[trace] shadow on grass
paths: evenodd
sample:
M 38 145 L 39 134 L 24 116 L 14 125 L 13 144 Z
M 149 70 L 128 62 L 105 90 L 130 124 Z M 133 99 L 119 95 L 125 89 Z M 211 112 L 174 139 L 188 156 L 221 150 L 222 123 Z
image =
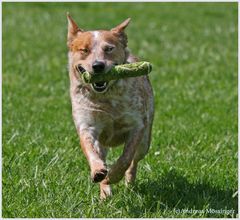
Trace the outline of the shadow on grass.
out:
M 234 191 L 230 190 L 223 190 L 213 187 L 208 184 L 204 183 L 190 183 L 185 177 L 181 176 L 174 171 L 171 171 L 164 176 L 154 181 L 150 181 L 145 183 L 139 184 L 134 187 L 134 191 L 138 193 L 144 198 L 144 202 L 143 206 L 150 212 L 154 215 L 155 212 L 160 209 L 161 211 L 168 210 L 184 210 L 182 209 L 195 210 L 211 209 L 218 210 L 231 210 L 230 214 L 227 215 L 223 213 L 208 213 L 205 211 L 204 217 L 236 217 L 238 204 L 238 200 L 237 196 L 233 197 Z M 134 213 L 135 217 L 140 217 L 144 214 L 142 208 L 143 207 L 138 207 L 131 203 L 131 211 Z M 184 216 L 193 216 L 193 213 L 188 213 Z M 171 217 L 174 217 L 174 213 L 173 213 Z M 197 213 L 196 217 L 200 215 Z

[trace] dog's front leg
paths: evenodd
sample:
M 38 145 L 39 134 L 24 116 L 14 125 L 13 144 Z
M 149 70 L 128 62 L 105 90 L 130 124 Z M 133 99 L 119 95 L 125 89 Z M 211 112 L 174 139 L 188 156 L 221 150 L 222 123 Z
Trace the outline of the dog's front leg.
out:
M 125 144 L 124 149 L 122 154 L 117 161 L 111 168 L 108 173 L 107 177 L 101 182 L 105 184 L 110 184 L 119 182 L 123 177 L 126 171 L 130 165 L 132 161 L 139 144 L 142 138 L 143 132 L 143 128 L 136 130 L 129 135 L 130 137 Z
M 104 158 L 102 157 L 104 157 L 98 149 L 99 145 L 96 134 L 90 130 L 86 129 L 84 129 L 79 132 L 81 147 L 89 163 L 89 164 L 91 171 L 91 178 L 94 183 L 102 181 L 106 176 L 107 174 L 107 169 L 105 165 Z

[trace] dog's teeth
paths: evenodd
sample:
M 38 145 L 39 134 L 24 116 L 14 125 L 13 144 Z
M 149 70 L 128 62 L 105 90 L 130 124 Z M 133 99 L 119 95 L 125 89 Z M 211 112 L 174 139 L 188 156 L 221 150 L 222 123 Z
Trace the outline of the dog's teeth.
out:
M 103 85 L 99 85 L 96 83 L 94 83 L 94 87 L 98 88 L 102 88 L 106 87 L 107 83 L 108 82 L 104 82 L 104 84 Z

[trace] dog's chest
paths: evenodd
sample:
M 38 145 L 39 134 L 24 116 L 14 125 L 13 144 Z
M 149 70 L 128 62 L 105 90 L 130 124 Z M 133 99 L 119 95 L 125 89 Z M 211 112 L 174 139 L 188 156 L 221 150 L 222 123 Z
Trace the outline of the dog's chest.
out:
M 106 114 L 105 119 L 105 123 L 103 123 L 103 128 L 101 133 L 99 137 L 100 142 L 105 145 L 108 146 L 114 146 L 118 145 L 122 143 L 127 139 L 130 132 L 137 128 L 141 126 L 142 122 L 142 117 L 141 111 L 140 111 L 132 105 L 133 103 L 128 102 L 124 102 L 117 100 L 112 100 L 110 101 L 109 110 L 109 114 Z
M 142 109 L 143 109 L 141 97 L 133 95 L 134 96 L 123 95 L 121 96 L 117 95 L 110 98 L 108 97 L 90 101 L 85 98 L 80 96 L 77 103 L 75 103 L 75 109 L 79 109 L 75 113 L 74 117 L 76 125 L 84 128 L 88 126 L 94 129 L 98 135 L 98 138 L 101 144 L 105 146 L 116 146 L 122 143 L 127 139 L 130 132 L 138 127 L 142 126 L 143 120 L 143 114 Z

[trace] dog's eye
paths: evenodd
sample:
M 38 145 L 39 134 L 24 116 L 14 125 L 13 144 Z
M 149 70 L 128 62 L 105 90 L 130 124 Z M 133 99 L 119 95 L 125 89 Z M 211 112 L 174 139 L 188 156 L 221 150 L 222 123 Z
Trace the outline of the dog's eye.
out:
M 86 54 L 90 51 L 86 48 L 81 48 L 80 51 L 81 53 Z
M 104 49 L 104 51 L 108 53 L 112 52 L 115 47 L 113 46 L 106 46 Z

